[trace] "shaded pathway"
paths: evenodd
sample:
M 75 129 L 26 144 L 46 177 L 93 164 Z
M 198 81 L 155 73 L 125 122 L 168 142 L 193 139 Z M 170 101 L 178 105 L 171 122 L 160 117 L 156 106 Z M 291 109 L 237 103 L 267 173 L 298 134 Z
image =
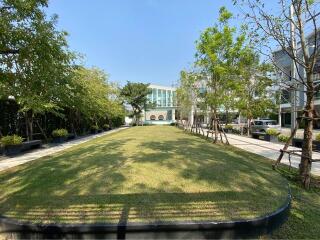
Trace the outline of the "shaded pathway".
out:
M 280 149 L 282 149 L 284 145 L 280 143 L 269 142 L 257 139 L 249 138 L 249 137 L 232 134 L 227 134 L 228 139 L 230 144 L 241 149 L 258 155 L 263 156 L 272 160 L 277 160 L 280 153 Z M 312 163 L 312 174 L 320 176 L 320 162 Z M 297 168 L 299 167 L 300 157 L 296 156 L 291 156 L 291 166 Z M 284 164 L 289 165 L 289 161 L 288 154 L 285 154 L 283 157 L 281 162 Z M 313 152 L 313 159 L 320 159 L 320 153 Z M 302 149 L 290 146 L 288 150 L 300 150 Z M 207 134 L 207 130 L 204 128 L 205 134 Z

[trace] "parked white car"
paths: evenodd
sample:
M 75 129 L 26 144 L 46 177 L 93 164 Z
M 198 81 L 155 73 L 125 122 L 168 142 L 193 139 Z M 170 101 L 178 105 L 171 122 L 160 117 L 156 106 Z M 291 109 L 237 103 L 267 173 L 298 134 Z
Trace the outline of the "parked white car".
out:
M 274 120 L 260 119 L 262 120 L 254 120 L 252 123 L 251 128 L 251 132 L 266 132 L 267 129 L 276 129 L 280 131 L 281 130 L 281 126 L 277 124 L 278 123 Z

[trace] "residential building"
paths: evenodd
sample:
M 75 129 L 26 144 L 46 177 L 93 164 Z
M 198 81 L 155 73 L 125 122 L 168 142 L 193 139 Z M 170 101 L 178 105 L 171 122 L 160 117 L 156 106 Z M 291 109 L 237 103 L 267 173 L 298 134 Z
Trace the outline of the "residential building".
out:
M 177 108 L 176 97 L 176 88 L 156 85 L 150 85 L 149 87 L 151 91 L 148 96 L 149 102 L 153 104 L 152 108 L 147 110 L 143 113 L 144 117 L 144 122 L 152 124 L 168 124 L 176 122 L 176 112 Z
M 293 78 L 293 70 L 297 78 L 300 76 L 304 78 L 306 77 L 304 69 L 299 65 L 295 68 L 291 59 L 286 52 L 282 50 L 278 50 L 273 52 L 273 57 L 275 62 L 280 69 L 277 76 L 280 83 L 281 99 L 280 109 L 281 117 L 281 127 L 291 127 L 294 123 L 296 115 L 301 115 L 306 101 L 306 95 L 305 93 L 306 87 L 298 81 Z M 314 69 L 313 79 L 315 83 L 320 83 L 320 59 L 318 59 L 317 63 Z M 315 97 L 315 111 L 320 113 L 320 95 L 318 92 Z M 312 52 L 314 45 L 313 40 L 314 34 L 310 34 L 308 38 L 309 51 Z M 297 50 L 297 56 L 302 58 L 301 50 Z M 320 128 L 320 122 L 315 122 L 315 128 Z M 320 31 L 318 31 L 319 37 L 320 39 Z M 300 49 L 299 42 L 297 48 Z M 297 114 L 292 113 L 297 111 Z M 316 43 L 319 44 L 320 42 Z

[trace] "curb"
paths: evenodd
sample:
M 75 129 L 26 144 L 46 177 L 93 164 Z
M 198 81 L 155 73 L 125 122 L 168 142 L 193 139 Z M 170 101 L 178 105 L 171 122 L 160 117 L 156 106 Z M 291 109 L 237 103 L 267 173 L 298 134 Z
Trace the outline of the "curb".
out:
M 289 187 L 287 198 L 284 204 L 274 212 L 265 216 L 249 220 L 227 221 L 215 222 L 217 221 L 173 222 L 160 222 L 148 224 L 140 223 L 135 223 L 107 224 L 103 223 L 91 224 L 35 224 L 28 222 L 24 222 L 2 216 L 0 216 L 0 233 L 6 233 L 17 239 L 30 237 L 35 238 L 80 238 L 84 237 L 87 238 L 91 237 L 96 238 L 100 237 L 121 239 L 130 238 L 142 239 L 159 238 L 178 238 L 182 239 L 191 238 L 203 239 L 222 238 L 253 238 L 264 234 L 268 234 L 283 224 L 287 219 L 290 211 L 291 203 L 291 193 Z

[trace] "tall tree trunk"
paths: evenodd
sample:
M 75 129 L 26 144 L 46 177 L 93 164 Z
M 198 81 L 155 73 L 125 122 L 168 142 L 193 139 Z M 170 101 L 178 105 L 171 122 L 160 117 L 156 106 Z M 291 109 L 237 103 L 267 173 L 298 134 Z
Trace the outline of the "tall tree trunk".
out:
M 218 131 L 217 133 L 218 129 L 217 118 L 217 113 L 216 108 L 214 108 L 213 113 L 213 120 L 214 126 L 213 124 L 214 138 L 214 143 L 217 143 L 218 139 Z
M 250 128 L 251 126 L 250 125 L 252 118 L 248 117 L 247 120 L 247 134 L 248 138 L 250 135 Z
M 47 143 L 48 141 L 48 140 L 47 136 L 45 132 L 41 126 L 41 125 L 37 120 L 36 123 L 44 138 Z
M 299 171 L 302 183 L 304 187 L 309 188 L 311 177 L 310 175 L 312 162 L 311 163 L 312 155 L 312 144 L 313 138 L 312 140 L 313 135 L 312 130 L 313 132 L 313 125 L 314 103 L 314 97 L 313 86 L 311 78 L 311 74 L 307 74 L 307 80 L 308 84 L 307 99 L 305 109 L 305 116 L 306 118 L 304 119 L 305 123 L 304 132 L 304 140 L 302 148 L 302 154 L 301 161 L 299 167 Z

